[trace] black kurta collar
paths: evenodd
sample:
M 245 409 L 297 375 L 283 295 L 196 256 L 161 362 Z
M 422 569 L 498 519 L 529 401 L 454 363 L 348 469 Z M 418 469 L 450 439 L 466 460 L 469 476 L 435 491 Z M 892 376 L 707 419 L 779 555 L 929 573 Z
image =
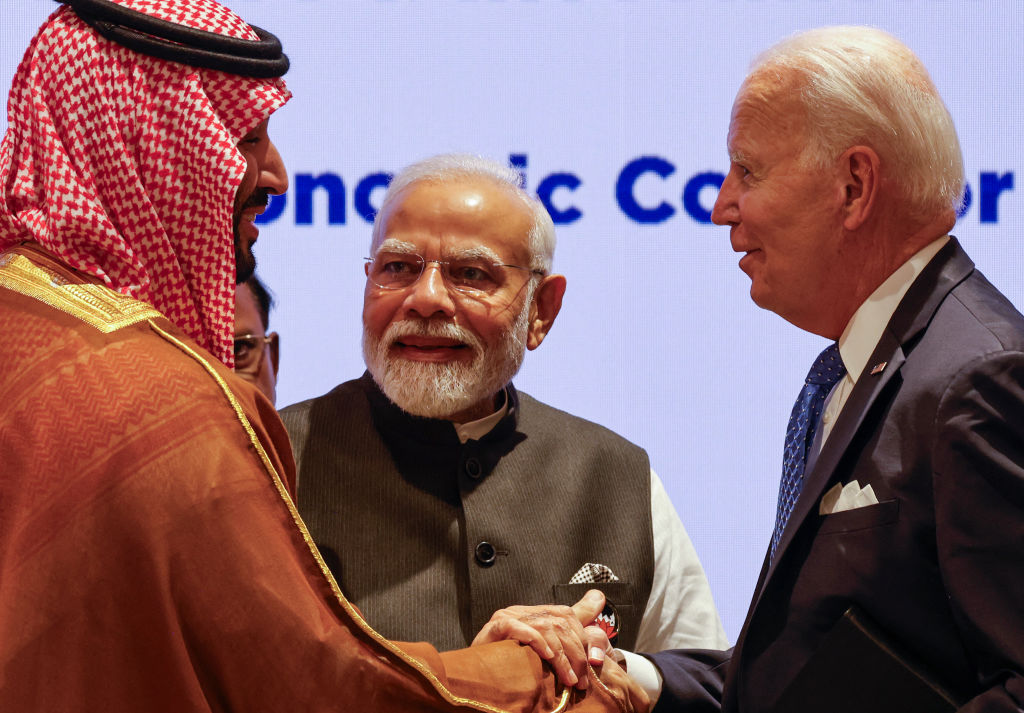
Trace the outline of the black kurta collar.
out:
M 451 421 L 414 416 L 400 409 L 381 391 L 369 373 L 365 372 L 359 381 L 367 396 L 375 426 L 390 451 L 401 474 L 413 485 L 452 502 L 457 502 L 459 491 L 471 490 L 491 473 L 503 457 L 526 437 L 517 430 L 519 414 L 519 397 L 511 382 L 504 388 L 509 409 L 495 427 L 482 438 L 461 443 Z

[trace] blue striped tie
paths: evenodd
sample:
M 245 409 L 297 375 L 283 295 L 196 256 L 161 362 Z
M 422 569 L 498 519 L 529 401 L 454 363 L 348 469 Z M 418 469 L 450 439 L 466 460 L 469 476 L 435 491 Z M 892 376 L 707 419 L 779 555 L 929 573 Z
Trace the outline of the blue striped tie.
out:
M 775 528 L 772 536 L 770 558 L 774 559 L 775 552 L 804 482 L 804 472 L 808 449 L 813 441 L 825 399 L 833 387 L 846 372 L 836 344 L 832 344 L 818 356 L 811 368 L 791 413 L 787 430 Z

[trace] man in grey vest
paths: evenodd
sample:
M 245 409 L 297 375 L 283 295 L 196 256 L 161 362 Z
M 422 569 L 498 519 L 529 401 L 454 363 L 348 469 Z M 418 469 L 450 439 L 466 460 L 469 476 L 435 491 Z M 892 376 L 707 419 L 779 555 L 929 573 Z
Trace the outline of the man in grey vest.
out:
M 600 588 L 609 603 L 600 619 L 617 632 L 616 646 L 650 652 L 679 646 L 723 649 L 727 644 L 701 565 L 681 522 L 643 451 L 607 429 L 545 405 L 516 390 L 511 382 L 526 352 L 540 346 L 560 310 L 567 279 L 550 271 L 555 243 L 553 223 L 543 205 L 520 188 L 518 174 L 505 166 L 472 156 L 450 155 L 431 158 L 406 168 L 391 182 L 374 225 L 363 307 L 365 374 L 322 396 L 282 410 L 298 463 L 298 505 L 314 539 L 345 592 L 382 634 L 406 640 L 426 640 L 445 650 L 469 645 L 496 610 L 513 605 L 572 604 L 591 588 Z M 557 650 L 558 611 L 540 607 L 518 610 L 497 628 L 523 642 L 543 635 Z M 559 671 L 572 684 L 572 671 Z

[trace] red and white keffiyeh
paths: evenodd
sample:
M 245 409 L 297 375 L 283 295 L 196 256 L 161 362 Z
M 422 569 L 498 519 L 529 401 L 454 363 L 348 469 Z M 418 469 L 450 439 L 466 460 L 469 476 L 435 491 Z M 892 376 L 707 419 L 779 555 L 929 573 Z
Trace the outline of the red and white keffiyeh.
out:
M 139 54 L 99 36 L 68 7 L 62 7 L 49 18 L 33 39 L 15 75 L 8 103 L 8 129 L 0 148 L 0 251 L 25 240 L 36 242 L 73 267 L 94 276 L 120 292 L 150 303 L 230 367 L 233 361 L 234 277 L 233 202 L 246 165 L 236 146 L 239 140 L 291 97 L 282 80 L 249 78 L 170 62 Z M 257 39 L 257 35 L 240 17 L 212 0 L 115 0 L 118 4 L 169 21 L 237 38 Z

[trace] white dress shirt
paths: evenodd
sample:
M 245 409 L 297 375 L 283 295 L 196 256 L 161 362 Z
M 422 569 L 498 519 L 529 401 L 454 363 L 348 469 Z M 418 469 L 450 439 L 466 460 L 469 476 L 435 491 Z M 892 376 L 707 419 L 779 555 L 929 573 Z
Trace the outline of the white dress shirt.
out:
M 841 410 L 865 368 L 870 357 L 897 307 L 910 287 L 924 268 L 948 241 L 949 236 L 943 236 L 924 247 L 894 272 L 862 303 L 848 323 L 838 341 L 839 352 L 846 370 L 845 376 L 838 382 L 830 393 L 822 416 L 820 444 L 824 444 Z

